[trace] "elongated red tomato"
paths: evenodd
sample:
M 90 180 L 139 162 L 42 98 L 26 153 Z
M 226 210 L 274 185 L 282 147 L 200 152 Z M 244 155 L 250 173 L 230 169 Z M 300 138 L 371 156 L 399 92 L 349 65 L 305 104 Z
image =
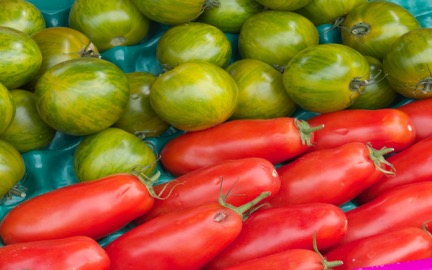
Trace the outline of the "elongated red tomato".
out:
M 260 258 L 248 261 L 232 266 L 224 268 L 224 270 L 249 270 L 253 269 L 266 270 L 315 270 L 332 269 L 342 264 L 342 262 L 338 261 L 330 262 L 325 259 L 318 253 L 314 251 L 306 249 L 289 249 L 284 251 Z
M 391 177 L 383 176 L 375 183 L 363 191 L 356 199 L 361 204 L 362 204 L 375 198 L 381 194 L 395 187 L 403 185 L 417 182 L 430 181 L 432 178 L 432 137 L 429 137 L 418 142 L 400 152 L 393 155 L 387 159 L 394 167 L 397 173 Z
M 324 124 L 324 128 L 318 130 L 314 133 L 315 137 L 315 143 L 311 149 L 315 150 L 336 147 L 349 142 L 357 141 L 366 143 L 370 142 L 375 149 L 380 149 L 383 147 L 393 148 L 395 152 L 401 151 L 409 146 L 414 142 L 416 134 L 415 127 L 408 115 L 399 110 L 391 108 L 373 110 L 359 109 L 345 110 L 318 115 L 311 118 L 308 121 L 311 126 Z
M 388 163 L 383 156 L 393 150 L 390 148 L 385 148 L 380 150 L 376 150 L 366 144 L 358 142 L 351 142 L 335 148 L 318 150 L 308 153 L 277 169 L 281 179 L 281 186 L 280 190 L 269 202 L 273 207 L 277 206 L 292 205 L 310 203 L 329 203 L 337 205 L 341 205 L 353 199 L 361 192 L 376 182 L 384 175 L 393 174 L 394 172 L 386 168 Z
M 168 142 L 161 151 L 161 162 L 165 169 L 174 175 L 178 176 L 197 169 L 203 167 L 225 160 L 231 160 L 252 157 L 258 157 L 266 159 L 275 164 L 295 157 L 307 151 L 313 141 L 313 134 L 317 127 L 311 127 L 304 121 L 289 117 L 282 117 L 271 119 L 254 119 L 232 120 L 207 129 L 193 132 L 189 132 L 182 134 Z
M 347 228 L 347 221 L 344 213 L 339 207 L 329 204 L 316 203 L 282 207 L 263 209 L 258 210 L 250 215 L 243 225 L 242 231 L 234 241 L 203 268 L 206 270 L 222 269 L 243 262 L 263 257 L 289 249 L 308 249 L 313 250 L 313 239 L 315 232 L 317 246 L 321 249 L 326 249 L 336 245 L 343 237 Z
M 426 138 L 432 135 L 432 125 L 430 124 L 432 121 L 432 98 L 423 99 L 415 100 L 409 103 L 403 105 L 397 108 L 398 109 L 404 112 L 409 116 L 415 127 L 416 131 L 416 142 Z
M 378 234 L 383 232 L 396 230 L 405 227 L 412 226 L 419 227 L 426 222 L 432 219 L 432 182 L 421 182 L 400 186 L 388 191 L 368 202 L 350 210 L 345 213 L 349 224 L 347 231 L 340 244 L 348 243 L 358 239 Z
M 110 269 L 110 263 L 109 258 L 105 251 L 94 239 L 83 236 L 76 236 L 66 238 L 19 243 L 8 245 L 0 248 L 0 270 L 33 269 L 56 270 L 63 269 L 88 270 L 104 270 Z
M 326 260 L 340 260 L 344 262 L 335 269 L 342 270 L 355 269 L 363 267 L 375 266 L 423 259 L 432 257 L 432 237 L 427 231 L 417 227 L 407 227 L 397 230 L 383 233 L 356 240 L 331 250 L 325 254 Z
M 279 191 L 280 185 L 280 179 L 273 164 L 264 159 L 258 158 L 245 158 L 245 159 L 222 161 L 213 165 L 199 169 L 183 175 L 174 180 L 154 187 L 155 193 L 158 194 L 165 190 L 173 189 L 171 193 L 162 200 L 156 200 L 152 208 L 141 217 L 136 220 L 136 223 L 141 223 L 154 217 L 160 215 L 186 208 L 197 206 L 205 203 L 218 201 L 221 183 L 222 182 L 222 192 L 231 194 L 227 198 L 227 203 L 236 206 L 242 205 L 250 201 L 266 190 L 272 193 L 266 200 L 273 196 Z
M 0 235 L 5 244 L 62 238 L 81 235 L 99 239 L 123 227 L 133 220 L 142 215 L 152 207 L 154 199 L 150 194 L 147 187 L 133 174 L 116 174 L 93 181 L 79 183 L 59 188 L 29 199 L 16 206 L 5 216 L 0 225 Z
M 136 227 L 117 238 L 105 247 L 111 262 L 111 270 L 121 269 L 138 270 L 144 269 L 173 270 L 198 270 L 234 240 L 242 230 L 243 222 L 243 214 L 269 193 L 264 193 L 253 201 L 244 206 L 236 208 L 223 203 L 210 203 L 169 213 L 155 218 Z

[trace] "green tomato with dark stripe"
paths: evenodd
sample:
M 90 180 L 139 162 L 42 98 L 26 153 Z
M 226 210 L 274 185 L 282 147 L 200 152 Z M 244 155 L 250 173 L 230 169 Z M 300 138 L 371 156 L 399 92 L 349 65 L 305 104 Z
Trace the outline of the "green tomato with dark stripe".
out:
M 214 26 L 205 23 L 197 22 L 188 23 L 171 27 L 168 31 L 164 32 L 157 46 L 157 57 L 159 61 L 165 69 L 171 69 L 179 64 L 191 61 L 206 61 L 222 67 L 226 67 L 231 59 L 232 49 L 230 41 L 220 29 Z
M 17 149 L 10 144 L 2 140 L 0 140 L 0 194 L 0 199 L 2 198 L 24 177 L 26 170 L 25 164 L 22 156 Z
M 135 172 L 145 177 L 152 177 L 156 170 L 156 155 L 152 148 L 147 143 L 136 136 L 120 128 L 110 127 L 94 134 L 86 136 L 79 143 L 74 154 L 73 163 L 75 173 L 79 181 L 89 181 L 117 173 L 130 173 Z
M 28 1 L 24 0 L 1 0 L 0 19 L 0 25 L 10 27 L 16 29 L 25 33 L 31 35 L 45 28 L 46 27 L 45 20 L 41 11 L 32 3 Z
M 13 120 L 16 112 L 16 108 L 15 103 L 12 96 L 10 92 L 4 85 L 0 83 L 0 134 L 1 134 L 9 127 Z
M 256 1 L 264 6 L 269 9 L 276 10 L 290 11 L 294 11 L 299 9 L 305 6 L 311 2 L 313 0 L 256 0 Z
M 0 139 L 1 139 L 13 145 L 19 152 L 23 153 L 29 151 L 43 148 L 49 145 L 49 144 L 55 136 L 56 130 L 51 127 L 42 120 L 37 110 L 34 95 L 34 93 L 26 90 L 15 89 L 10 91 L 16 107 L 16 113 L 9 127 L 4 132 L 0 134 Z
M 313 46 L 304 50 L 299 53 L 289 62 L 284 71 L 283 76 L 283 83 L 286 91 L 293 101 L 305 110 L 317 113 L 324 113 L 336 111 L 344 109 L 350 106 L 359 96 L 364 90 L 370 77 L 370 69 L 369 64 L 365 57 L 357 51 L 346 45 L 329 43 Z
M 79 136 L 84 135 L 88 135 L 100 131 L 112 125 L 122 116 L 128 103 L 130 92 L 128 79 L 126 75 L 122 70 L 112 63 L 102 59 L 94 58 L 79 58 L 66 61 L 58 64 L 50 68 L 41 76 L 36 85 L 35 94 L 36 106 L 41 117 L 46 123 L 55 129 L 66 134 Z
M 0 26 L 0 81 L 7 89 L 16 89 L 30 81 L 37 73 L 42 63 L 42 54 L 37 44 L 28 34 L 10 27 Z
M 152 107 L 159 116 L 175 128 L 186 131 L 192 131 L 204 129 L 221 123 L 227 120 L 233 113 L 237 105 L 238 95 L 238 89 L 235 81 L 224 69 L 214 64 L 202 61 L 200 62 L 187 62 L 179 65 L 173 69 L 164 73 L 159 76 L 152 85 L 150 91 L 150 103 Z

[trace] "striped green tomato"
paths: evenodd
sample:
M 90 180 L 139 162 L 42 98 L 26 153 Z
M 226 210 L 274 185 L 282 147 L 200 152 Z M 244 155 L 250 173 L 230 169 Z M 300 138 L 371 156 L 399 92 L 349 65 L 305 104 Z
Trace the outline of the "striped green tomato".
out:
M 231 59 L 232 49 L 230 41 L 220 29 L 214 26 L 205 23 L 197 22 L 191 22 L 171 27 L 168 31 L 164 32 L 157 46 L 157 57 L 160 63 L 167 69 L 171 69 L 179 64 L 190 61 L 206 61 L 222 67 L 226 67 Z
M 28 34 L 10 27 L 0 26 L 0 81 L 7 89 L 16 89 L 30 81 L 37 73 L 42 63 L 42 54 L 37 44 Z
M 275 10 L 294 11 L 299 9 L 310 3 L 313 0 L 256 0 L 257 2 L 266 7 L 269 9 Z
M 29 35 L 31 35 L 45 28 L 46 27 L 45 20 L 41 11 L 32 3 L 28 1 L 24 0 L 1 0 L 0 3 L 1 7 L 0 12 L 0 25 L 10 27 L 21 31 Z
M 174 127 L 186 131 L 191 131 L 204 129 L 221 123 L 227 120 L 232 114 L 237 106 L 238 92 L 237 86 L 233 78 L 222 68 L 214 64 L 202 61 L 200 62 L 187 62 L 179 65 L 173 69 L 160 75 L 151 86 L 150 95 L 150 103 L 152 107 L 159 116 Z
M 15 148 L 10 144 L 0 139 L 0 164 L 2 164 L 0 167 L 0 199 L 2 198 L 24 177 L 26 169 L 24 161 L 21 155 L 16 148 Z
M 44 122 L 38 113 L 35 102 L 34 93 L 27 90 L 15 89 L 10 91 L 16 107 L 16 113 L 9 127 L 4 132 L 0 134 L 0 139 L 1 139 L 13 145 L 21 153 L 46 147 L 51 141 L 54 138 L 56 131 Z
M 115 127 L 111 127 L 83 138 L 78 145 L 74 154 L 73 164 L 76 175 L 79 181 L 88 181 L 101 178 L 116 173 L 126 173 L 134 171 L 140 171 L 142 175 L 149 177 L 153 175 L 156 169 L 156 155 L 151 147 L 144 141 L 132 134 L 124 130 Z
M 318 113 L 323 113 L 341 110 L 346 108 L 351 105 L 364 89 L 367 84 L 370 77 L 370 67 L 365 57 L 357 51 L 346 45 L 329 43 L 313 46 L 304 50 L 299 53 L 289 62 L 284 71 L 283 76 L 283 83 L 286 90 L 293 101 L 305 110 Z
M 69 15 L 69 27 L 77 30 L 88 36 L 100 51 L 105 51 L 116 46 L 122 46 L 135 45 L 145 38 L 148 33 L 150 26 L 150 20 L 142 14 L 136 7 L 131 0 L 76 0 L 71 7 Z
M 10 92 L 4 85 L 0 83 L 0 134 L 1 134 L 9 127 L 13 120 L 16 112 L 16 106 L 12 96 Z
M 58 131 L 71 135 L 86 135 L 100 131 L 114 124 L 123 114 L 128 103 L 130 93 L 128 80 L 126 75 L 122 70 L 112 63 L 102 59 L 94 58 L 79 58 L 66 61 L 58 64 L 47 70 L 39 79 L 35 89 L 35 98 L 38 111 L 43 120 L 49 125 Z

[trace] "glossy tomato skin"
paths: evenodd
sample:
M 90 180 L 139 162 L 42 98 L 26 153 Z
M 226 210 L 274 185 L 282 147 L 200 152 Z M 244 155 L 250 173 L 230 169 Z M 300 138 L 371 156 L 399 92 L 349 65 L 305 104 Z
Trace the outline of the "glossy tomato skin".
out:
M 90 181 L 116 173 L 127 173 L 136 170 L 147 177 L 151 177 L 156 169 L 156 155 L 154 151 L 146 142 L 134 135 L 124 130 L 113 127 L 109 127 L 97 133 L 87 136 L 80 142 L 75 151 L 73 159 L 73 164 L 75 173 L 79 181 Z
M 363 90 L 366 84 L 366 80 L 370 79 L 370 67 L 365 57 L 353 49 L 345 45 L 333 43 L 328 44 L 321 44 L 307 48 L 296 54 L 293 58 L 286 66 L 283 75 L 283 83 L 286 90 L 293 101 L 305 110 L 318 113 L 324 113 L 336 111 L 344 109 L 350 106 Z
M 311 126 L 324 124 L 324 128 L 320 129 L 315 132 L 315 141 L 312 150 L 333 148 L 349 142 L 357 141 L 365 143 L 371 143 L 372 147 L 376 149 L 380 149 L 384 147 L 393 148 L 396 153 L 412 145 L 416 136 L 415 127 L 408 115 L 394 108 L 384 108 L 375 110 L 357 109 L 347 110 L 321 114 L 307 120 Z
M 121 1 L 113 0 L 92 0 L 77 0 L 72 3 L 69 15 L 69 27 L 77 30 L 88 36 L 100 51 L 105 51 L 116 46 L 122 46 L 135 45 L 145 38 L 149 31 L 150 25 L 149 19 L 142 14 L 133 3 L 133 0 L 125 0 Z
M 32 3 L 28 1 L 22 0 L 2 0 L 2 8 L 0 12 L 0 25 L 10 27 L 21 31 L 29 35 L 31 35 L 45 28 L 46 26 L 44 18 L 42 12 Z
M 241 59 L 234 62 L 226 68 L 228 72 L 235 80 L 239 90 L 239 95 L 237 107 L 230 119 L 265 119 L 288 116 L 292 114 L 297 107 L 288 95 L 283 85 L 281 73 L 270 65 L 257 59 Z
M 169 124 L 158 116 L 151 106 L 149 98 L 151 85 L 157 79 L 156 75 L 145 72 L 131 72 L 126 74 L 129 82 L 130 90 L 130 95 L 129 102 L 123 114 L 117 122 L 112 126 L 115 127 L 120 128 L 125 130 L 140 137 L 156 137 L 162 134 L 169 128 Z
M 402 151 L 387 158 L 388 162 L 394 166 L 396 174 L 390 177 L 383 176 L 377 182 L 366 189 L 357 197 L 357 201 L 362 204 L 375 198 L 381 194 L 394 188 L 402 185 L 419 182 L 428 181 L 432 178 L 432 169 L 430 165 L 432 164 L 432 136 L 415 143 Z
M 379 154 L 376 150 L 369 147 L 364 143 L 356 142 L 351 142 L 335 148 L 318 150 L 308 153 L 277 169 L 278 173 L 281 178 L 281 190 L 268 202 L 274 207 L 289 205 L 295 205 L 309 203 L 328 203 L 336 205 L 341 205 L 353 199 L 364 190 L 375 183 L 385 175 L 394 173 L 391 171 L 382 172 L 386 169 L 385 159 L 380 160 L 383 154 L 391 152 L 391 149 Z M 376 152 L 379 156 L 373 156 Z
M 0 224 L 0 236 L 5 244 L 54 239 L 76 236 L 87 236 L 97 240 L 120 229 L 136 218 L 142 215 L 152 207 L 154 201 L 145 185 L 135 176 L 131 174 L 115 174 L 93 181 L 73 184 L 56 189 L 31 198 L 21 203 L 8 212 Z
M 1 134 L 9 127 L 13 120 L 15 116 L 16 110 L 16 106 L 12 96 L 9 90 L 1 83 L 0 84 L 0 109 L 2 113 L 1 112 L 0 119 L 0 134 Z
M 402 35 L 412 30 L 422 28 L 414 15 L 400 5 L 386 1 L 375 1 L 373 2 L 366 2 L 358 5 L 351 10 L 344 19 L 341 30 L 343 44 L 347 45 L 357 50 L 362 54 L 371 56 L 376 58 L 382 60 L 394 41 Z
M 245 21 L 239 33 L 238 42 L 238 47 L 241 58 L 250 58 L 260 60 L 273 66 L 283 67 L 300 51 L 311 46 L 318 44 L 319 38 L 318 31 L 314 25 L 306 18 L 294 12 L 270 10 L 266 10 L 250 17 Z
M 263 192 L 267 191 L 272 193 L 265 199 L 267 200 L 279 192 L 280 184 L 280 179 L 273 164 L 264 159 L 258 158 L 247 158 L 243 159 L 222 161 L 213 165 L 195 170 L 174 179 L 173 181 L 158 185 L 153 188 L 158 195 L 165 187 L 165 195 L 160 195 L 167 198 L 160 200 L 156 200 L 152 208 L 142 217 L 136 220 L 136 223 L 142 223 L 157 216 L 171 212 L 200 205 L 209 202 L 217 202 L 222 184 L 222 194 L 227 194 L 228 190 L 231 195 L 227 198 L 226 202 L 237 207 L 251 201 Z
M 195 131 L 205 129 L 219 124 L 227 120 L 232 114 L 237 106 L 238 94 L 238 88 L 233 78 L 222 68 L 214 64 L 203 61 L 196 62 L 186 62 L 179 65 L 169 71 L 162 73 L 151 86 L 150 95 L 150 103 L 154 111 L 164 120 L 174 127 L 181 130 L 188 131 Z
M 79 31 L 68 27 L 53 27 L 45 28 L 31 36 L 34 41 L 38 44 L 42 54 L 42 64 L 38 71 L 31 81 L 24 86 L 26 89 L 34 91 L 37 81 L 45 71 L 56 64 L 72 59 L 88 57 L 100 58 L 99 51 L 87 36 Z
M 10 90 L 18 88 L 30 81 L 37 73 L 42 63 L 42 54 L 36 42 L 28 34 L 16 29 L 4 26 L 0 26 L 0 41 L 1 39 L 0 48 L 0 83 Z
M 288 0 L 277 1 L 271 0 L 257 0 L 257 2 L 270 9 L 276 10 L 293 11 L 297 10 L 303 7 L 312 1 L 313 0 L 294 0 L 296 1 Z
M 395 230 L 409 226 L 421 227 L 426 222 L 431 220 L 432 216 L 430 211 L 432 204 L 432 182 L 420 182 L 396 187 L 365 203 L 345 212 L 349 225 L 345 235 L 339 245 L 348 243 L 358 239 L 381 233 Z
M 243 220 L 238 213 L 217 203 L 212 203 L 181 210 L 157 217 L 134 228 L 108 244 L 105 249 L 111 261 L 111 269 L 159 269 L 198 270 L 234 240 L 241 231 Z
M 240 30 L 245 20 L 251 16 L 263 11 L 264 7 L 257 2 L 259 1 L 241 0 L 219 0 L 219 6 L 213 8 L 205 9 L 197 19 L 197 21 L 203 22 L 217 27 L 226 33 L 238 33 Z
M 202 269 L 208 270 L 221 269 L 243 262 L 277 253 L 289 249 L 301 248 L 313 250 L 313 236 L 315 232 L 318 249 L 325 249 L 335 245 L 341 240 L 347 228 L 347 224 L 345 214 L 339 207 L 329 204 L 303 204 L 303 205 L 265 209 L 261 209 L 251 214 L 244 223 L 241 232 L 235 240 Z
M 62 62 L 54 66 L 45 72 L 40 78 L 37 83 L 35 91 L 36 105 L 40 115 L 45 122 L 55 129 L 66 134 L 78 136 L 87 135 L 98 132 L 112 125 L 121 117 L 127 105 L 130 94 L 129 82 L 124 72 L 115 65 L 105 60 L 96 58 L 78 58 Z
M 340 260 L 344 263 L 336 268 L 341 270 L 350 269 L 355 269 L 363 267 L 369 267 L 394 263 L 398 263 L 428 258 L 432 257 L 432 237 L 427 231 L 418 227 L 407 227 L 401 229 L 359 239 L 338 247 L 323 254 L 327 260 Z
M 0 199 L 16 184 L 24 177 L 26 170 L 26 166 L 24 162 L 23 158 L 19 152 L 14 146 L 7 142 L 0 140 L 0 161 L 2 165 L 0 168 Z
M 305 6 L 295 11 L 311 20 L 315 25 L 319 25 L 333 23 L 337 19 L 346 15 L 356 6 L 362 3 L 366 3 L 368 0 L 336 0 L 338 1 L 330 0 L 312 0 Z
M 233 120 L 221 124 L 207 129 L 194 132 L 189 132 L 182 134 L 171 140 L 164 146 L 161 152 L 161 162 L 165 169 L 174 175 L 178 176 L 194 170 L 203 167 L 225 160 L 240 159 L 250 157 L 258 157 L 266 159 L 275 164 L 298 156 L 307 151 L 310 146 L 306 142 L 302 142 L 302 131 L 299 129 L 296 118 L 286 117 L 271 119 L 255 119 Z M 313 144 L 313 132 L 307 135 L 310 135 L 309 142 Z
M 158 43 L 156 54 L 159 61 L 165 69 L 171 69 L 180 64 L 191 61 L 204 61 L 209 62 L 221 67 L 226 67 L 231 59 L 232 51 L 232 47 L 229 40 L 222 30 L 212 25 L 200 22 L 190 22 L 184 24 L 173 26 L 163 33 Z
M 421 28 L 407 32 L 394 41 L 390 49 L 387 53 L 383 60 L 383 65 L 384 71 L 387 75 L 387 79 L 391 87 L 397 92 L 406 97 L 416 99 L 422 99 L 432 97 L 431 84 L 432 72 L 430 67 L 432 62 L 432 55 L 430 52 L 430 45 L 432 41 L 432 28 Z
M 405 113 L 409 116 L 415 127 L 416 131 L 416 137 L 415 142 L 425 139 L 432 135 L 432 126 L 429 124 L 432 118 L 432 98 L 425 98 L 427 99 L 416 100 L 412 100 L 412 101 L 397 108 Z
M 10 125 L 4 132 L 0 134 L 0 138 L 12 144 L 18 151 L 22 153 L 37 149 L 41 149 L 49 145 L 56 133 L 56 130 L 51 127 L 42 120 L 37 110 L 34 95 L 34 93 L 26 90 L 19 89 L 15 89 L 10 91 L 16 107 L 16 113 Z
M 83 236 L 75 236 L 66 238 L 20 243 L 8 245 L 0 248 L 0 269 L 4 270 L 23 269 L 44 269 L 49 270 L 68 269 L 91 270 L 97 269 L 100 270 L 108 270 L 110 265 L 109 258 L 104 250 L 94 239 Z

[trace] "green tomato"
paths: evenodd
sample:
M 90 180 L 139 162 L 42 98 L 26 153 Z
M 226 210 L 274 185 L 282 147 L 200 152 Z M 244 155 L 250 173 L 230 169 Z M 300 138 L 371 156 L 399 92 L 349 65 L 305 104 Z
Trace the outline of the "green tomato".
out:
M 226 69 L 236 82 L 239 90 L 239 95 L 237 107 L 230 119 L 267 119 L 291 115 L 297 107 L 288 95 L 283 85 L 282 73 L 277 70 L 270 65 L 255 59 L 242 59 L 233 63 Z
M 186 62 L 160 75 L 151 86 L 150 95 L 150 103 L 152 107 L 158 115 L 172 126 L 181 130 L 192 131 L 204 129 L 221 123 L 227 120 L 233 113 L 237 105 L 238 93 L 238 88 L 233 78 L 222 68 L 214 64 L 206 62 Z
M 297 54 L 287 65 L 283 74 L 283 83 L 285 88 L 292 100 L 302 108 L 311 112 L 322 113 L 337 111 L 349 107 L 364 89 L 370 76 L 370 67 L 365 57 L 355 50 L 348 46 L 340 44 L 321 44 L 306 49 Z
M 171 126 L 159 117 L 150 105 L 149 97 L 151 84 L 156 80 L 157 76 L 146 72 L 133 72 L 126 74 L 128 78 L 130 87 L 130 95 L 129 102 L 123 115 L 113 126 L 127 131 L 140 137 L 157 137 L 166 131 Z
M 276 10 L 290 11 L 294 11 L 299 9 L 310 3 L 313 0 L 256 0 L 257 2 L 266 7 L 269 9 Z
M 241 58 L 245 59 L 250 58 L 260 60 L 270 65 L 283 67 L 300 51 L 311 46 L 318 44 L 319 40 L 318 30 L 308 19 L 296 13 L 285 11 L 277 11 L 267 10 L 252 16 L 246 20 L 239 34 L 238 41 L 238 47 Z
M 130 93 L 129 84 L 126 74 L 119 68 L 115 65 L 108 61 L 96 58 L 79 58 L 66 61 L 58 64 L 47 70 L 40 78 L 36 86 L 35 93 L 36 105 L 41 118 L 49 125 L 58 131 L 71 135 L 81 136 L 82 135 L 88 135 L 102 130 L 114 124 L 122 115 L 128 103 Z
M 35 5 L 27 1 L 23 0 L 0 0 L 0 25 L 10 27 L 16 29 L 25 33 L 31 35 L 38 32 L 46 27 L 45 21 L 42 13 Z
M 167 69 L 171 69 L 179 64 L 191 61 L 206 61 L 222 67 L 226 67 L 231 59 L 232 49 L 230 41 L 220 29 L 211 25 L 199 22 L 191 22 L 189 23 L 174 26 L 162 34 L 157 46 L 157 57 L 160 63 Z
M 49 144 L 55 136 L 56 130 L 52 128 L 42 120 L 37 110 L 35 102 L 34 93 L 26 90 L 16 89 L 10 91 L 16 106 L 16 114 L 11 124 L 0 136 L 1 139 L 13 145 L 20 153 L 43 148 L 49 145 Z
M 74 154 L 73 164 L 75 173 L 79 181 L 88 181 L 98 179 L 102 177 L 117 173 L 127 173 L 135 171 L 139 171 L 143 175 L 149 177 L 153 175 L 156 169 L 156 156 L 152 148 L 145 142 L 134 135 L 124 130 L 114 127 L 110 127 L 94 134 L 84 137 L 78 145 Z
M 69 27 L 77 30 L 88 36 L 100 51 L 105 51 L 116 46 L 122 46 L 135 45 L 145 38 L 149 30 L 150 26 L 150 22 L 136 7 L 131 0 L 76 0 L 71 8 L 69 15 Z
M 1 134 L 9 127 L 13 120 L 16 112 L 16 106 L 12 96 L 10 92 L 4 85 L 0 83 L 0 134 Z
M 24 161 L 19 151 L 10 144 L 2 140 L 0 140 L 0 194 L 0 199 L 4 197 L 24 176 L 26 170 Z

